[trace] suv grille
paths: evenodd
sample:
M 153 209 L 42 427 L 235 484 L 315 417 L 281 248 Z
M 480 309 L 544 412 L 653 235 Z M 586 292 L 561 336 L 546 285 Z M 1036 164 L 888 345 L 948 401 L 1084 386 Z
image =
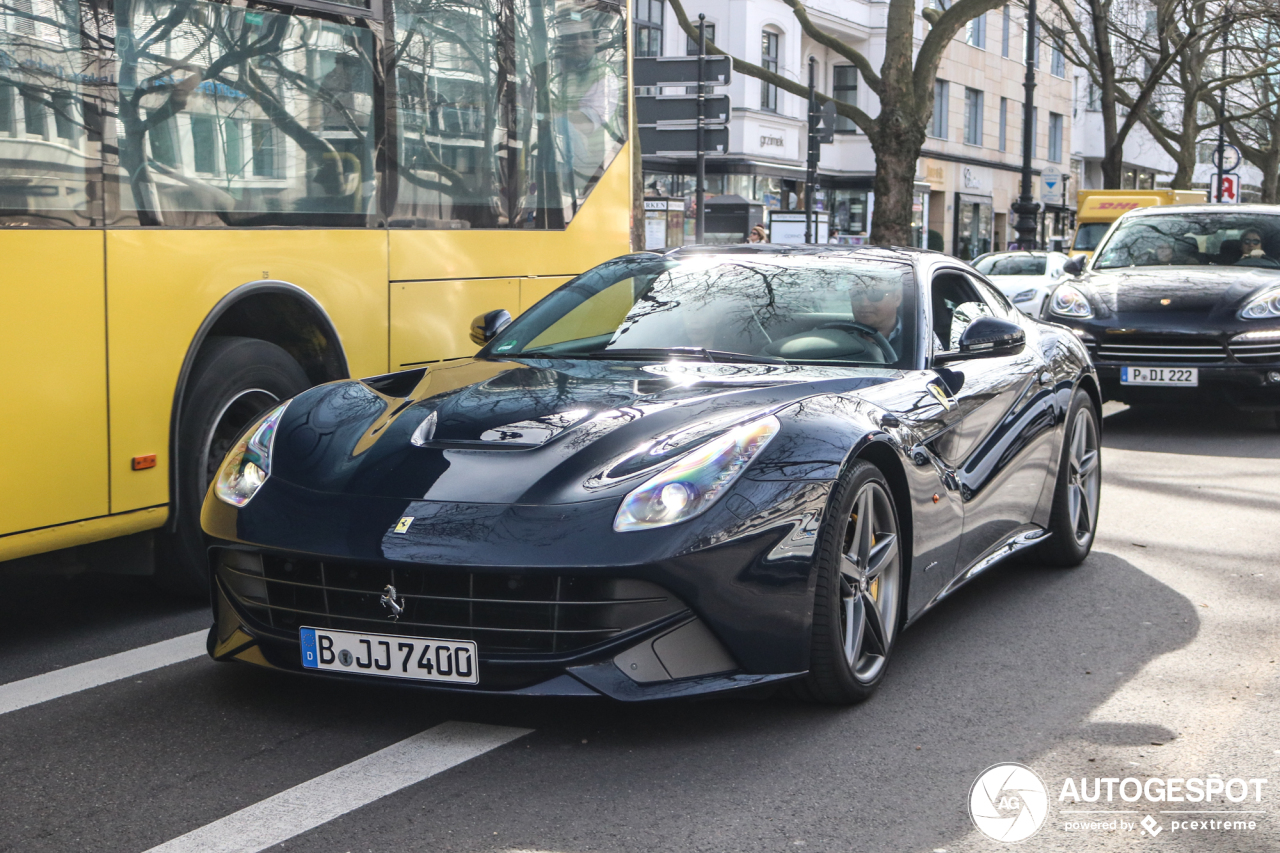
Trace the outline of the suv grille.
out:
M 660 586 L 641 580 L 560 575 L 485 573 L 435 567 L 389 566 L 279 556 L 224 549 L 214 552 L 217 571 L 234 598 L 264 626 L 293 634 L 302 626 L 476 641 L 483 658 L 498 654 L 564 654 L 580 651 L 688 608 Z M 396 622 L 380 601 L 387 585 L 393 586 L 405 609 Z
M 1280 340 L 1266 341 L 1242 341 L 1236 340 L 1231 342 L 1229 346 L 1232 354 L 1238 361 L 1249 364 L 1263 364 L 1280 362 Z
M 1116 340 L 1104 339 L 1098 343 L 1097 358 L 1104 361 L 1181 363 L 1194 364 L 1221 362 L 1226 360 L 1227 352 L 1222 343 L 1210 337 L 1169 335 L 1158 337 L 1126 337 Z

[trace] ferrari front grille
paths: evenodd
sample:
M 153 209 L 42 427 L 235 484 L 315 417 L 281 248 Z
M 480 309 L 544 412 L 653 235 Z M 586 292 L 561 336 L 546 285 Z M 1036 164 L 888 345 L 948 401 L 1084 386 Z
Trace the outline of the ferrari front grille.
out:
M 1221 342 L 1209 337 L 1172 335 L 1156 337 L 1126 337 L 1121 340 L 1102 340 L 1098 345 L 1097 360 L 1130 363 L 1175 363 L 1196 364 L 1222 362 L 1227 359 L 1227 351 Z
M 482 656 L 543 654 L 562 655 L 580 651 L 687 609 L 681 601 L 658 585 L 639 580 L 564 574 L 481 572 L 434 566 L 395 566 L 283 556 L 219 549 L 213 555 L 218 574 L 234 599 L 262 626 L 295 635 L 304 626 L 354 631 L 476 641 Z M 399 614 L 382 602 L 393 586 Z

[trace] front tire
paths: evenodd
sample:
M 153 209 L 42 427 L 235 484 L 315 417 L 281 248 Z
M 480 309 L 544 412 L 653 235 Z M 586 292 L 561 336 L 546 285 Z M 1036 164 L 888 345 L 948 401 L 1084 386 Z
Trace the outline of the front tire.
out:
M 1051 536 L 1040 548 L 1037 555 L 1044 563 L 1065 568 L 1079 566 L 1088 555 L 1096 535 L 1101 479 L 1100 432 L 1097 414 L 1088 393 L 1077 389 L 1067 414 L 1064 441 L 1048 529 Z
M 272 407 L 306 389 L 311 384 L 301 365 L 281 347 L 263 340 L 240 337 L 211 337 L 206 341 L 192 368 L 178 426 L 178 455 L 175 462 L 177 510 L 174 531 L 164 537 L 158 555 L 156 581 L 164 588 L 183 595 L 209 595 L 209 577 L 205 537 L 200 525 L 201 507 L 206 493 L 226 453 L 254 421 Z
M 897 511 L 887 480 L 873 464 L 855 460 L 838 483 L 822 533 L 818 552 L 810 668 L 808 678 L 797 687 L 801 697 L 817 703 L 848 705 L 870 698 L 882 679 L 901 623 L 904 560 Z

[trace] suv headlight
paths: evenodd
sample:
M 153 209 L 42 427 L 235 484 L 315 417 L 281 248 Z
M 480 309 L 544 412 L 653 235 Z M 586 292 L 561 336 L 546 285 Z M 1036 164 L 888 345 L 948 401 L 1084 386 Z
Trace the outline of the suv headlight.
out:
M 738 426 L 690 453 L 627 495 L 623 500 L 614 521 L 614 530 L 620 532 L 655 528 L 686 521 L 706 511 L 736 480 L 752 460 L 781 429 L 778 419 L 771 415 Z
M 1241 310 L 1239 314 L 1240 318 L 1248 320 L 1255 319 L 1269 319 L 1280 318 L 1280 288 L 1273 288 L 1252 298 Z
M 219 470 L 214 486 L 214 492 L 219 499 L 235 507 L 244 507 L 259 490 L 270 474 L 271 458 L 277 428 L 287 403 L 275 408 L 251 426 L 226 456 Z
M 1049 302 L 1049 312 L 1061 316 L 1076 318 L 1088 318 L 1093 316 L 1093 311 L 1087 299 L 1080 290 L 1070 284 L 1064 284 L 1056 288 Z

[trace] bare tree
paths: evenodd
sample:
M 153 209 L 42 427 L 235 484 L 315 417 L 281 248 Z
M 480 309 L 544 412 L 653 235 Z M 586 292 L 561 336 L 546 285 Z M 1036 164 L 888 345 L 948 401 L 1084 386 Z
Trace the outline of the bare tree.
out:
M 1227 137 L 1242 153 L 1243 157 L 1262 171 L 1261 198 L 1262 203 L 1280 203 L 1280 79 L 1269 69 L 1237 84 L 1231 91 L 1230 99 L 1252 115 L 1224 123 Z M 1233 34 L 1233 42 L 1245 64 L 1262 64 L 1274 51 L 1280 27 L 1274 18 L 1255 18 Z
M 804 34 L 856 66 L 864 84 L 879 97 L 880 111 L 874 118 L 854 105 L 818 94 L 819 102 L 834 101 L 837 113 L 850 119 L 866 134 L 876 158 L 875 195 L 871 242 L 882 245 L 909 245 L 911 238 L 911 210 L 916 166 L 932 116 L 935 78 L 939 64 L 950 42 L 968 22 L 1004 4 L 1005 0 L 957 0 L 944 10 L 927 8 L 922 13 L 931 28 L 917 49 L 914 35 L 916 0 L 889 0 L 885 24 L 885 57 L 878 72 L 863 54 L 813 22 L 801 0 L 787 0 Z M 807 86 L 737 57 L 732 57 L 734 70 L 807 99 Z M 691 38 L 697 39 L 697 27 L 690 21 L 681 0 L 669 0 L 679 24 Z M 709 43 L 708 52 L 728 55 L 724 51 Z
M 1173 26 L 1177 5 L 1204 9 L 1201 0 L 1158 0 L 1153 4 L 1111 0 L 1052 0 L 1056 20 L 1041 24 L 1045 37 L 1063 51 L 1071 63 L 1087 71 L 1091 90 L 1090 101 L 1100 110 L 1103 122 L 1104 150 L 1101 166 L 1105 189 L 1121 189 L 1125 142 L 1178 59 L 1202 38 L 1203 15 L 1193 24 L 1182 29 Z
M 1244 53 L 1236 50 L 1230 41 L 1254 15 L 1266 12 L 1265 6 L 1249 8 L 1242 2 L 1203 2 L 1199 0 L 1181 0 L 1168 8 L 1168 18 L 1159 21 L 1157 31 L 1149 43 L 1138 47 L 1139 53 L 1149 62 L 1158 44 L 1181 38 L 1185 43 L 1184 49 L 1174 54 L 1170 79 L 1161 82 L 1150 104 L 1140 112 L 1139 118 L 1176 165 L 1172 189 L 1192 189 L 1198 147 L 1207 132 L 1216 130 L 1221 120 L 1229 124 L 1248 120 L 1258 115 L 1258 108 L 1239 103 L 1235 97 L 1236 90 L 1247 82 L 1271 71 L 1280 61 L 1272 55 Z M 1226 116 L 1220 116 L 1223 91 L 1230 102 Z M 1200 37 L 1188 40 L 1182 34 L 1198 31 Z

